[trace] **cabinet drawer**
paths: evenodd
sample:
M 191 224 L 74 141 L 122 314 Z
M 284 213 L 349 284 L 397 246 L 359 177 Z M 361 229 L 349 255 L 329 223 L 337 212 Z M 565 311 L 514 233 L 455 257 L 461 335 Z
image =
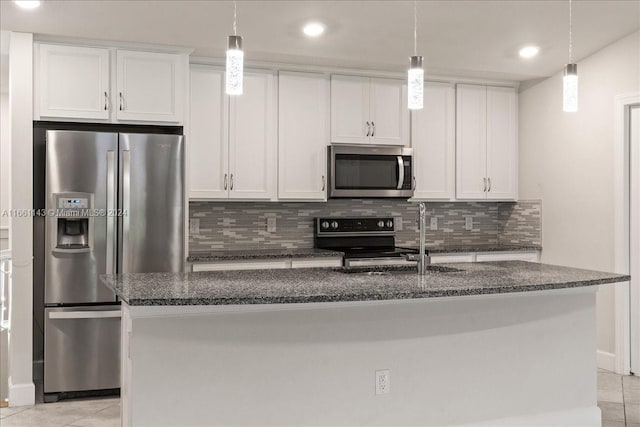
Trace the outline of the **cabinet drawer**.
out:
M 329 258 L 311 259 L 292 259 L 291 264 L 291 268 L 311 268 L 334 267 L 342 267 L 342 257 L 327 257 Z
M 539 262 L 539 256 L 538 252 L 523 252 L 519 253 L 481 253 L 476 255 L 476 262 L 499 261 L 520 261 Z
M 474 262 L 474 255 L 470 253 L 466 253 L 464 254 L 453 254 L 431 255 L 431 264 L 447 263 Z
M 277 260 L 243 261 L 231 261 L 208 263 L 196 263 L 192 265 L 192 272 L 215 271 L 247 270 L 274 269 L 285 269 L 290 268 L 290 261 L 287 259 L 279 259 Z

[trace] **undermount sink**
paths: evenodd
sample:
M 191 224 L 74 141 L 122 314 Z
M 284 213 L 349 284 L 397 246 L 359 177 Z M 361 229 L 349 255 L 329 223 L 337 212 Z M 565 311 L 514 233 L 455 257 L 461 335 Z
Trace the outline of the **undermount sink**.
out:
M 417 265 L 385 265 L 383 266 L 369 266 L 347 267 L 340 267 L 333 270 L 346 274 L 379 275 L 410 274 L 417 274 Z M 436 265 L 426 265 L 426 273 L 444 273 L 459 272 L 463 270 L 454 268 Z

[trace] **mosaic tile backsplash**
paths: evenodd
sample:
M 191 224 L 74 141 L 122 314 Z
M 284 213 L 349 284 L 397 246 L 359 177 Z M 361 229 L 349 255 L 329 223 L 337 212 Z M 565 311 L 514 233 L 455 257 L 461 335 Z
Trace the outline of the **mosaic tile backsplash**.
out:
M 276 203 L 258 202 L 189 202 L 189 219 L 199 219 L 199 233 L 189 235 L 189 252 L 216 250 L 279 249 L 313 248 L 313 218 L 320 216 L 392 216 L 401 221 L 401 229 L 396 232 L 396 245 L 414 247 L 418 245 L 417 203 L 388 199 L 333 199 L 323 203 L 280 202 Z M 428 244 L 468 244 L 487 243 L 541 245 L 541 200 L 511 202 L 441 202 L 427 203 L 427 215 L 438 217 L 438 231 L 426 230 Z M 267 232 L 266 222 L 269 217 L 276 217 L 276 232 Z M 465 230 L 465 219 L 468 215 L 472 217 L 473 230 Z

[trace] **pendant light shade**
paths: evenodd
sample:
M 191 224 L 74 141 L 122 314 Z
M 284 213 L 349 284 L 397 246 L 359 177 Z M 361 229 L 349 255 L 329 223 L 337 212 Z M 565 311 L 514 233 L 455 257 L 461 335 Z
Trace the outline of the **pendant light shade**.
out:
M 244 53 L 242 49 L 242 37 L 240 36 L 233 35 L 228 37 L 228 48 L 226 54 L 226 93 L 229 95 L 241 95 L 243 92 L 243 67 Z
M 578 108 L 578 81 L 577 64 L 573 62 L 572 25 L 572 0 L 569 0 L 569 47 L 568 51 L 569 55 L 569 63 L 565 65 L 563 80 L 563 112 L 577 112 Z
M 563 112 L 576 112 L 578 109 L 578 85 L 577 64 L 573 63 L 574 64 L 567 64 L 565 67 L 563 79 Z
M 423 57 L 417 55 L 417 1 L 414 0 L 413 6 L 414 18 L 414 55 L 410 57 L 410 63 L 408 71 L 408 79 L 407 83 L 408 87 L 408 108 L 412 110 L 423 108 L 424 76 L 423 61 Z
M 423 56 L 410 56 L 410 66 L 408 72 L 408 109 L 423 109 L 424 78 L 423 61 Z

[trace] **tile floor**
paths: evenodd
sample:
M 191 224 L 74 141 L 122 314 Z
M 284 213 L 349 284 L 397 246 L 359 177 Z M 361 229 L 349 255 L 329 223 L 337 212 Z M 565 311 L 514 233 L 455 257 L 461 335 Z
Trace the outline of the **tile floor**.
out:
M 640 376 L 621 376 L 605 370 L 598 370 L 598 405 L 602 412 L 602 427 L 640 427 Z
M 119 426 L 120 403 L 118 398 L 110 397 L 106 398 L 65 401 L 47 404 L 39 404 L 29 407 L 7 408 L 0 408 L 0 427 L 114 427 Z M 640 427 L 640 377 L 623 377 L 607 371 L 598 370 L 598 405 L 602 412 L 602 427 Z

